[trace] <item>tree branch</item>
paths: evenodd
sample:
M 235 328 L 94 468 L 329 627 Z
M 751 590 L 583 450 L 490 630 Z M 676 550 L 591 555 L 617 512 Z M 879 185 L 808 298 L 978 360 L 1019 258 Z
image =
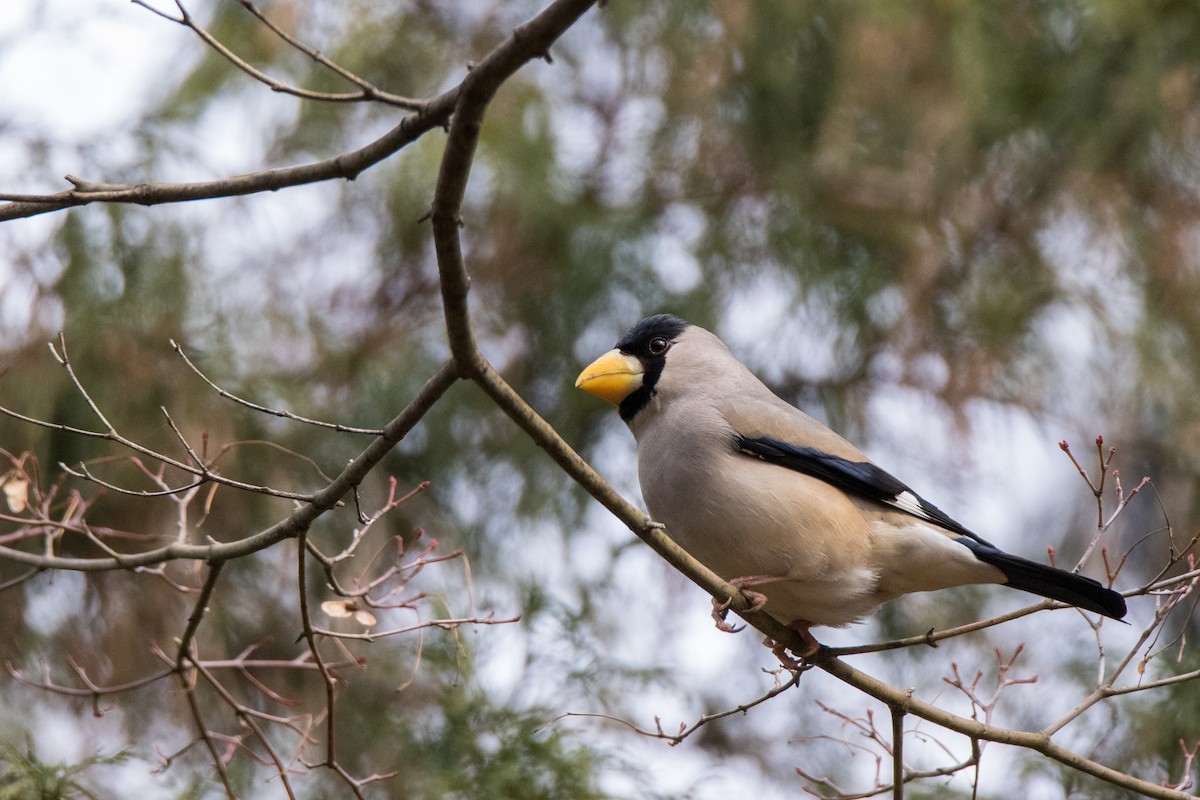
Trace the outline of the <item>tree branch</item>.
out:
M 459 89 L 455 87 L 430 101 L 424 110 L 411 114 L 380 138 L 356 150 L 310 164 L 266 170 L 218 180 L 192 183 L 164 183 L 120 184 L 94 183 L 69 175 L 65 177 L 75 188 L 50 195 L 0 194 L 0 200 L 12 201 L 0 206 L 0 221 L 29 217 L 97 202 L 136 204 L 146 206 L 252 194 L 336 179 L 353 180 L 363 171 L 396 153 L 434 128 L 444 126 L 452 113 Z

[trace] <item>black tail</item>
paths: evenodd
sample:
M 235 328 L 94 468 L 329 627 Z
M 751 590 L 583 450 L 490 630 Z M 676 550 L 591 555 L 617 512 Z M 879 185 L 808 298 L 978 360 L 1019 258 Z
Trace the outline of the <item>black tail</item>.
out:
M 1126 603 L 1122 596 L 1092 579 L 1015 556 L 983 543 L 962 536 L 958 541 L 970 548 L 979 560 L 999 569 L 1006 577 L 1006 585 L 1047 598 L 1059 601 L 1118 620 L 1126 615 Z

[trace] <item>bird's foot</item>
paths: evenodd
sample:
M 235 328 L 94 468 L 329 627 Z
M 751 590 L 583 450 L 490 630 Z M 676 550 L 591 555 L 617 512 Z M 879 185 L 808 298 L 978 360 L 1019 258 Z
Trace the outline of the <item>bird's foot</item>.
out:
M 771 576 L 751 576 L 732 579 L 730 583 L 740 590 L 743 596 L 750 604 L 747 612 L 755 612 L 760 610 L 766 605 L 768 598 L 764 594 L 745 588 L 749 586 L 772 581 L 779 579 Z M 746 625 L 734 625 L 726 622 L 727 614 L 733 599 L 731 598 L 719 603 L 714 597 L 712 615 L 717 628 L 724 632 L 735 633 L 744 629 Z
M 800 661 L 796 660 L 783 644 L 776 641 L 770 637 L 766 637 L 763 641 L 763 645 L 770 648 L 781 664 L 786 669 L 794 671 L 800 669 L 802 665 Z
M 789 652 L 787 646 L 768 637 L 764 639 L 763 644 L 771 649 L 784 667 L 791 670 L 799 669 L 802 663 L 793 657 L 792 652 L 804 659 L 809 658 L 817 652 L 821 645 L 809 631 L 813 623 L 803 620 L 796 620 L 786 626 L 799 634 L 805 645 L 805 649 L 801 651 L 795 651 Z
M 798 653 L 801 657 L 806 658 L 815 654 L 821 645 L 809 631 L 813 623 L 803 620 L 795 620 L 787 626 L 797 632 L 805 643 L 806 647 L 804 652 Z
M 722 602 L 713 597 L 712 602 L 712 617 L 718 630 L 728 633 L 736 633 L 744 629 L 746 625 L 737 625 L 731 624 L 726 621 L 727 614 L 731 603 L 731 599 Z
M 746 611 L 751 612 L 759 611 L 766 605 L 768 598 L 762 593 L 750 590 L 746 587 L 777 581 L 778 577 L 770 576 L 750 576 L 732 579 L 730 583 L 740 590 L 745 599 L 752 604 Z

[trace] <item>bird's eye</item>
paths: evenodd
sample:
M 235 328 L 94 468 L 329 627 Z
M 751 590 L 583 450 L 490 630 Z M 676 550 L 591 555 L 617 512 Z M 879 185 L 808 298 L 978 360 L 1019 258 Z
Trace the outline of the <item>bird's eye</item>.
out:
M 648 349 L 649 353 L 654 356 L 658 356 L 663 354 L 669 349 L 670 343 L 665 337 L 655 337 L 649 342 Z

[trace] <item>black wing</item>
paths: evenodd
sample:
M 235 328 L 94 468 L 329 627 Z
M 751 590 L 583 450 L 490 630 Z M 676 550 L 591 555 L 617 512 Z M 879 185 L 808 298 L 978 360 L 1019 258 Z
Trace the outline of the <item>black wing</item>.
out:
M 769 437 L 749 437 L 739 436 L 736 441 L 738 448 L 744 453 L 822 480 L 851 494 L 877 501 L 961 535 L 986 543 L 932 504 L 926 501 L 889 473 L 870 462 L 852 461 L 811 448 L 794 445 Z

